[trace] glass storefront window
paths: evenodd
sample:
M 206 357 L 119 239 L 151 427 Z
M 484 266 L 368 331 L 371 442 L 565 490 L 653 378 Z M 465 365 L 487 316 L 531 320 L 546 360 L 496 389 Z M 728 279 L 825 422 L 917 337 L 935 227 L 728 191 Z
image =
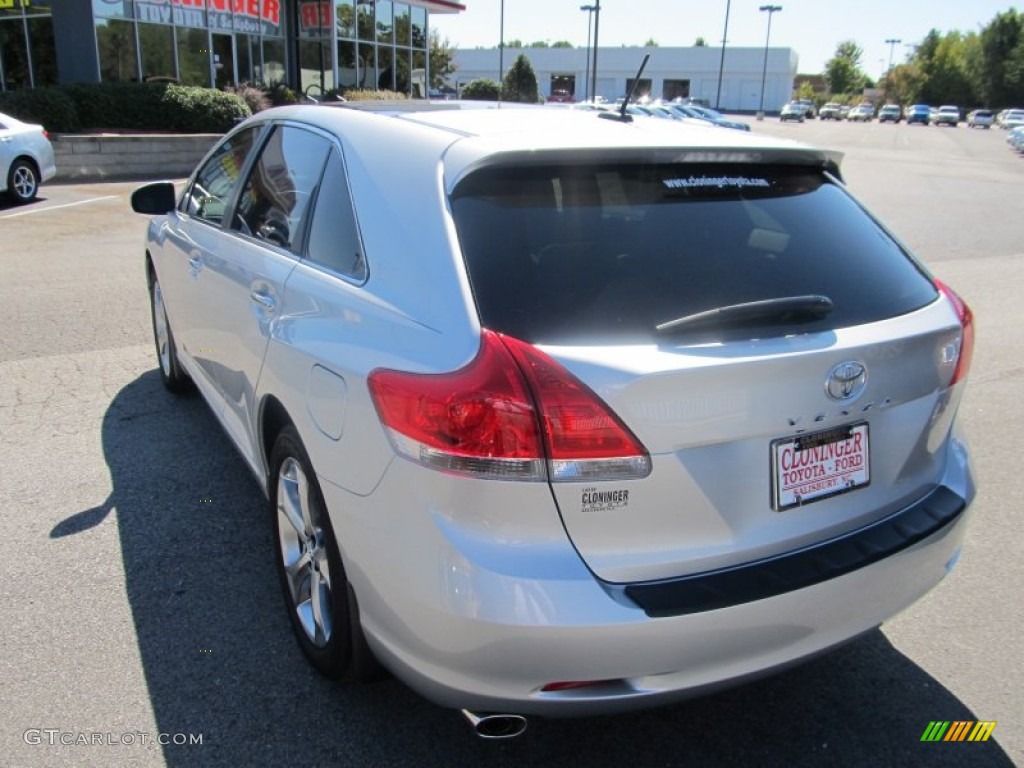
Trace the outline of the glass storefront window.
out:
M 378 50 L 378 70 L 377 87 L 382 90 L 395 90 L 395 86 L 394 82 L 395 76 L 394 70 L 395 66 L 395 52 L 393 48 L 387 47 L 380 47 Z
M 411 96 L 414 98 L 427 98 L 426 63 L 426 54 L 421 51 L 412 51 L 413 63 L 413 67 L 411 75 Z
M 31 0 L 28 3 L 24 3 L 25 9 L 26 16 L 41 15 L 51 15 L 53 3 L 52 0 Z M 16 5 L 18 0 L 15 0 Z
M 13 90 L 31 87 L 30 75 L 27 64 L 28 58 L 23 23 L 23 19 L 6 19 L 0 16 L 0 87 L 4 90 Z
M 410 88 L 411 51 L 404 49 L 397 49 L 395 52 L 396 56 L 395 73 L 396 78 L 395 89 L 397 92 L 409 94 Z
M 319 98 L 320 91 L 327 91 L 334 88 L 333 69 L 333 61 L 331 45 L 329 40 L 315 40 L 311 41 L 299 41 L 300 88 L 304 94 L 310 86 L 317 86 L 309 93 L 315 98 Z
M 176 80 L 173 50 L 174 45 L 173 30 L 170 26 L 147 24 L 139 24 L 138 33 L 141 51 L 142 73 L 144 81 L 166 82 Z
M 425 7 L 413 6 L 411 10 L 412 20 L 411 34 L 412 36 L 412 47 L 426 50 L 427 44 L 427 15 Z
M 57 67 L 55 45 L 52 18 L 48 16 L 39 17 L 29 17 L 26 21 L 29 36 L 32 58 L 34 87 L 45 87 L 57 84 Z
M 285 53 L 284 39 L 265 39 L 263 41 L 263 65 L 257 73 L 257 81 L 265 85 L 270 86 L 280 83 L 286 82 Z
M 360 40 L 375 40 L 375 24 L 373 0 L 357 0 L 357 16 L 358 36 Z
M 133 0 L 122 0 L 122 2 L 111 2 L 108 0 L 92 0 L 92 4 L 93 16 L 97 18 L 134 18 L 134 7 Z
M 257 72 L 260 64 L 259 43 L 259 38 L 253 35 L 236 34 L 235 39 L 237 62 L 237 76 L 240 82 L 256 83 L 258 79 Z
M 339 40 L 337 44 L 338 52 L 338 64 L 339 86 L 343 88 L 353 88 L 357 86 L 356 45 L 353 41 Z
M 176 28 L 179 79 L 182 84 L 210 87 L 210 51 L 209 34 L 206 29 L 198 29 Z
M 379 43 L 391 45 L 394 39 L 393 12 L 393 7 L 390 0 L 379 0 L 376 4 L 376 38 Z
M 10 0 L 0 0 L 0 19 L 2 19 L 6 16 L 22 16 L 20 1 Z
M 373 89 L 375 87 L 376 69 L 376 48 L 371 44 L 359 44 L 359 60 L 358 87 L 361 88 Z
M 299 14 L 299 37 L 308 38 L 330 36 L 333 21 L 331 0 L 304 0 L 298 4 Z
M 406 3 L 394 3 L 394 17 L 395 39 L 396 44 L 400 46 L 407 46 L 411 45 L 411 19 L 409 7 Z
M 355 12 L 354 0 L 335 0 L 336 8 L 335 12 L 337 33 L 339 37 L 352 39 L 356 37 Z
M 96 35 L 99 54 L 100 74 L 101 80 L 105 82 L 122 82 L 138 80 L 134 27 L 134 22 L 108 19 L 96 19 Z

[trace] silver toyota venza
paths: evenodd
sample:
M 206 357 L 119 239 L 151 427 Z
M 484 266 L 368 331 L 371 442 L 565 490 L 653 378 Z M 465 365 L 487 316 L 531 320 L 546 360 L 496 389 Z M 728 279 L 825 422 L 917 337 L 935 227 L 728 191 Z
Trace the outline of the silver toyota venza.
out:
M 484 736 L 518 734 L 528 715 L 582 715 L 655 705 L 750 679 L 842 643 L 886 621 L 937 585 L 957 561 L 975 488 L 968 449 L 955 420 L 973 351 L 974 323 L 967 304 L 938 280 L 845 189 L 835 153 L 756 135 L 614 115 L 468 104 L 384 104 L 368 107 L 298 106 L 266 111 L 238 126 L 212 149 L 180 193 L 167 181 L 137 189 L 132 207 L 151 215 L 144 255 L 160 371 L 170 391 L 199 390 L 266 492 L 282 590 L 302 652 L 329 677 L 367 678 L 382 666 L 434 703 L 463 710 Z

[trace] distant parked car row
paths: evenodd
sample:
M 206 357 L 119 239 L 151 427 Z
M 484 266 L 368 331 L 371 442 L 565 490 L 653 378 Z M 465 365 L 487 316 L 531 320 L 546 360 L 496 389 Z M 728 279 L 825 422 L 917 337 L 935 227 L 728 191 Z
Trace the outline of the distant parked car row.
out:
M 915 104 L 902 108 L 899 104 L 891 103 L 883 105 L 877 112 L 878 123 L 890 122 L 897 124 L 905 119 L 908 125 L 918 123 L 925 125 L 949 126 L 956 127 L 963 121 L 971 128 L 989 128 L 995 124 L 1007 130 L 1024 124 L 1024 109 L 1008 109 L 996 114 L 990 109 L 976 109 L 969 112 L 965 119 L 960 108 L 954 105 L 944 105 L 937 108 L 924 104 Z M 866 102 L 853 107 L 830 102 L 823 105 L 817 113 L 821 120 L 842 120 L 868 122 L 876 117 L 874 106 Z M 784 106 L 779 115 L 782 121 L 795 120 L 802 122 L 807 115 L 800 102 L 794 101 Z

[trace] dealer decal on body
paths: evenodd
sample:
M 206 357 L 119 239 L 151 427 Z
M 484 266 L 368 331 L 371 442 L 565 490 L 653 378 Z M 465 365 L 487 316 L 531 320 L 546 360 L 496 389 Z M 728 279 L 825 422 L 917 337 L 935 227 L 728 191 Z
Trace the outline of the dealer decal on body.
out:
M 584 488 L 581 495 L 581 512 L 605 511 L 627 507 L 629 498 L 629 490 L 625 489 L 602 490 L 592 487 Z

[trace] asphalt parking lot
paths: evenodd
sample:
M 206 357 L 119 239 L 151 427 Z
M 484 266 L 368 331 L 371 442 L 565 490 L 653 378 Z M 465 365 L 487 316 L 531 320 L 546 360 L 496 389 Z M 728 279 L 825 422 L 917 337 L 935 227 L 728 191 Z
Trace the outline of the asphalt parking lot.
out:
M 753 130 L 841 149 L 847 184 L 931 269 L 969 301 L 978 319 L 978 343 L 962 416 L 972 440 L 980 487 L 962 561 L 944 585 L 890 623 L 829 655 L 751 685 L 665 708 L 612 717 L 532 722 L 524 737 L 503 743 L 479 741 L 458 714 L 435 707 L 393 680 L 358 688 L 320 680 L 300 656 L 284 613 L 272 564 L 269 527 L 259 489 L 199 398 L 176 400 L 164 391 L 155 368 L 141 250 L 145 221 L 127 209 L 132 183 L 49 185 L 31 207 L 0 206 L 0 299 L 7 310 L 0 342 L 0 492 L 7 502 L 0 513 L 0 764 L 14 766 L 122 765 L 551 766 L 817 765 L 1006 766 L 1024 763 L 1024 577 L 1018 533 L 1024 490 L 1015 449 L 1024 430 L 1020 328 L 1024 326 L 1024 244 L 1020 226 L 1024 159 L 1007 148 L 1004 132 L 912 126 L 767 120 Z M 921 743 L 921 735 L 933 720 L 996 720 L 991 739 L 983 743 Z

